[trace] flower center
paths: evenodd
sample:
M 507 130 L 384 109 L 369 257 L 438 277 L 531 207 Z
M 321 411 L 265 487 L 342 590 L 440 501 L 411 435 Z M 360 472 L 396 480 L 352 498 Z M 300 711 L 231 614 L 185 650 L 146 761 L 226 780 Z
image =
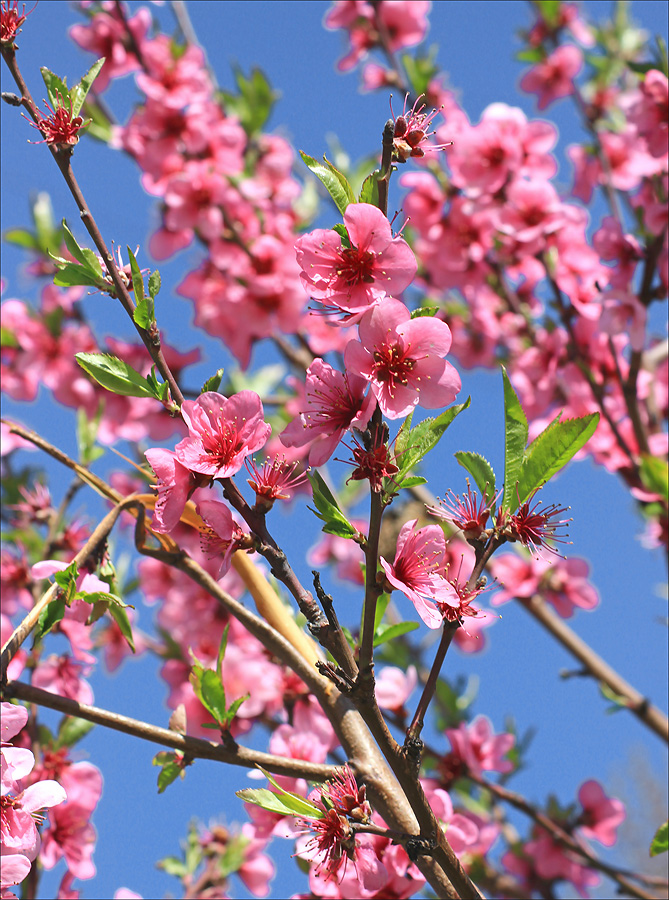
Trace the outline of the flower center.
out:
M 373 355 L 374 363 L 374 376 L 377 381 L 388 383 L 391 396 L 396 386 L 404 386 L 408 384 L 411 373 L 415 366 L 416 360 L 407 356 L 406 351 L 396 344 L 376 348 Z
M 336 273 L 348 286 L 352 286 L 362 283 L 360 282 L 370 283 L 374 282 L 373 269 L 376 255 L 369 251 L 361 251 L 356 248 L 347 248 L 342 250 L 340 256 L 341 261 Z

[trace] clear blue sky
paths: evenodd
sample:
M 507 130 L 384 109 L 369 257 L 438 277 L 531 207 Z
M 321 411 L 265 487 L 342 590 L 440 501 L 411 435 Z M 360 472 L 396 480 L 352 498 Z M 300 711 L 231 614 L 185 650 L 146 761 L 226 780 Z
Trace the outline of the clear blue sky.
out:
M 447 660 L 447 675 L 481 678 L 476 711 L 487 714 L 500 731 L 507 715 L 515 715 L 518 729 L 538 728 L 528 767 L 512 785 L 538 802 L 552 792 L 568 803 L 584 779 L 625 776 L 631 747 L 642 744 L 659 778 L 666 769 L 666 754 L 658 739 L 627 714 L 604 715 L 605 703 L 592 682 L 578 678 L 560 683 L 558 670 L 577 667 L 520 609 L 508 604 L 490 634 L 491 648 L 486 654 L 470 657 L 456 652 Z M 388 110 L 386 94 L 359 94 L 357 74 L 337 75 L 333 64 L 344 53 L 343 36 L 322 29 L 325 2 L 247 2 L 189 2 L 189 12 L 222 87 L 233 87 L 230 65 L 236 61 L 245 70 L 258 63 L 282 94 L 268 125 L 314 157 L 328 151 L 326 135 L 335 133 L 353 159 L 377 149 Z M 603 602 L 595 613 L 579 613 L 570 622 L 581 636 L 643 693 L 666 710 L 666 628 L 657 621 L 667 613 L 659 586 L 667 579 L 660 553 L 644 551 L 637 540 L 643 526 L 628 495 L 614 477 L 586 462 L 573 465 L 546 491 L 545 501 L 571 505 L 573 554 L 588 557 Z M 233 791 L 248 784 L 245 772 L 198 760 L 184 780 L 157 797 L 152 760 L 156 747 L 98 728 L 79 746 L 105 775 L 105 791 L 94 819 L 99 838 L 94 858 L 99 872 L 93 881 L 77 883 L 85 897 L 108 897 L 122 884 L 149 898 L 180 893 L 176 881 L 153 868 L 157 857 L 176 853 L 190 818 L 244 819 Z M 427 42 L 439 44 L 438 57 L 472 122 L 491 101 L 521 106 L 528 115 L 537 115 L 534 98 L 516 93 L 522 67 L 513 60 L 517 30 L 530 22 L 527 3 L 487 2 L 435 2 Z M 75 161 L 78 178 L 105 237 L 123 245 L 144 246 L 157 221 L 151 199 L 139 189 L 134 162 L 87 139 L 78 146 Z M 57 217 L 78 225 L 75 207 L 46 149 L 26 144 L 36 137 L 14 109 L 2 104 L 2 227 L 28 225 L 28 192 L 49 191 Z M 465 448 L 483 453 L 500 471 L 503 463 L 500 375 L 463 372 L 463 397 L 472 394 L 472 408 L 457 421 L 427 468 L 434 493 L 464 489 L 463 474 L 451 454 Z M 66 28 L 78 19 L 66 2 L 40 3 L 25 24 L 19 42 L 23 73 L 36 98 L 44 94 L 38 67 L 45 65 L 74 83 L 92 60 L 66 39 Z M 147 657 L 127 663 L 112 680 L 101 671 L 92 678 L 96 704 L 160 725 L 167 724 L 166 689 L 155 676 L 160 664 Z M 159 320 L 169 339 L 189 333 L 180 350 L 201 343 L 206 361 L 190 370 L 189 384 L 198 385 L 218 366 L 232 363 L 218 343 L 196 337 L 190 329 L 192 305 L 171 293 L 185 272 L 196 265 L 200 253 L 192 248 L 160 267 L 163 280 Z M 73 454 L 75 411 L 50 406 L 43 394 L 29 407 L 6 402 L 2 413 L 18 417 Z M 300 575 L 308 579 L 301 534 L 317 534 L 302 503 L 276 531 Z M 101 335 L 112 328 L 117 336 L 131 338 L 131 329 L 109 299 L 98 295 L 85 300 L 86 311 Z M 13 248 L 3 247 L 2 273 L 8 283 L 6 297 L 30 297 L 34 285 L 16 270 L 24 260 Z M 270 896 L 281 897 L 304 888 L 305 879 L 287 858 L 293 848 L 286 842 L 274 842 L 284 864 Z M 633 16 L 652 33 L 667 33 L 665 2 L 633 2 Z M 121 121 L 126 120 L 137 93 L 130 77 L 112 86 L 105 97 Z M 566 145 L 582 137 L 565 100 L 548 111 L 560 129 L 560 159 Z M 48 465 L 56 500 L 70 479 L 60 470 Z M 40 898 L 54 895 L 61 867 L 43 878 Z M 588 2 L 585 13 L 596 18 L 610 13 L 612 3 Z M 169 8 L 150 6 L 169 33 L 173 25 Z M 140 626 L 149 629 L 152 611 L 140 608 Z M 14 89 L 3 68 L 2 90 Z M 239 881 L 232 896 L 248 896 Z M 569 169 L 563 165 L 559 177 L 568 184 Z M 264 361 L 263 352 L 255 353 L 254 364 Z M 101 508 L 92 502 L 91 517 Z

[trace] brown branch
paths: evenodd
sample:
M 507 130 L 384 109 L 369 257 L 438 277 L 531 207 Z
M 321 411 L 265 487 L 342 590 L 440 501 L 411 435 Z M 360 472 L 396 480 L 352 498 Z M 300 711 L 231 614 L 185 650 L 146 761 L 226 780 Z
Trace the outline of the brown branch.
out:
M 332 777 L 336 768 L 329 765 L 289 759 L 239 746 L 233 750 L 220 744 L 180 733 L 76 701 L 32 686 L 21 682 L 11 681 L 3 688 L 3 696 L 22 700 L 90 721 L 96 724 L 154 743 L 169 747 L 184 753 L 189 757 L 214 760 L 251 769 L 261 766 L 271 772 L 293 778 L 304 778 L 316 782 L 322 782 Z

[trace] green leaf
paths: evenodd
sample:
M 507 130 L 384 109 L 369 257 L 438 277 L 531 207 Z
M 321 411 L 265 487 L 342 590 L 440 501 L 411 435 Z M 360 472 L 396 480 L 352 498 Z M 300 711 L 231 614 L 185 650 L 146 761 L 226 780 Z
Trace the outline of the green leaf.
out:
M 87 466 L 102 456 L 105 452 L 103 448 L 99 446 L 95 447 L 95 442 L 101 417 L 104 410 L 104 403 L 100 401 L 96 415 L 92 418 L 80 407 L 77 412 L 77 440 L 79 456 L 79 460 L 83 466 Z
M 148 282 L 148 288 L 151 298 L 154 299 L 158 294 L 161 288 L 161 278 L 159 270 L 155 270 L 149 275 Z
M 73 746 L 78 742 L 95 727 L 94 723 L 78 717 L 72 716 L 65 716 L 61 721 L 59 726 L 57 739 L 56 748 Z
M 438 313 L 440 308 L 437 306 L 421 306 L 411 312 L 411 319 L 423 317 L 434 317 Z
M 217 723 L 224 723 L 227 711 L 225 692 L 221 679 L 216 672 L 210 669 L 207 669 L 203 671 L 199 680 L 199 688 L 196 692 L 202 703 L 211 714 Z
M 179 776 L 183 776 L 184 770 L 180 764 L 175 761 L 169 762 L 162 766 L 157 778 L 158 794 L 163 793 L 169 785 L 173 783 Z M 178 861 L 181 867 L 185 870 L 185 866 Z M 170 871 L 170 874 L 176 874 L 176 871 Z M 167 870 L 166 866 L 163 867 Z M 162 862 L 165 863 L 164 859 Z
M 151 369 L 150 373 L 147 377 L 147 381 L 154 397 L 162 402 L 167 401 L 169 386 L 167 382 L 158 382 L 156 375 L 156 368 L 154 364 Z
M 398 434 L 395 444 L 395 449 L 400 470 L 393 479 L 397 487 L 403 487 L 405 479 L 409 473 L 439 441 L 456 416 L 470 405 L 470 397 L 465 402 L 451 407 L 436 418 L 428 417 L 407 432 L 402 428 Z
M 352 245 L 345 225 L 342 223 L 337 223 L 332 226 L 332 230 L 336 232 L 340 236 L 342 244 L 342 249 L 350 249 Z
M 47 605 L 42 611 L 39 616 L 34 638 L 35 643 L 42 638 L 63 618 L 65 610 L 65 597 L 61 594 L 57 594 Z
M 40 250 L 39 243 L 35 235 L 26 229 L 14 228 L 3 232 L 2 238 L 6 242 L 24 249 L 35 250 Z
M 325 165 L 301 151 L 299 151 L 302 159 L 308 167 L 319 179 L 327 189 L 335 204 L 342 215 L 350 203 L 355 203 L 355 196 L 352 189 L 345 176 L 338 170 L 324 157 Z
M 144 298 L 144 289 L 143 278 L 135 256 L 130 247 L 126 245 L 128 253 L 130 264 L 133 288 L 135 295 L 135 299 L 137 304 L 141 303 Z
M 528 435 L 528 425 L 526 417 L 504 367 L 502 367 L 504 390 L 505 428 L 505 478 L 502 508 L 506 510 L 516 509 L 518 505 L 516 494 L 516 485 L 519 477 Z
M 19 343 L 15 335 L 3 326 L 0 326 L 0 345 L 4 348 L 14 347 L 18 347 Z
M 596 430 L 599 419 L 599 412 L 577 418 L 560 421 L 560 414 L 538 435 L 528 448 L 524 456 L 518 477 L 518 495 L 520 504 L 525 503 L 528 498 L 566 465 L 571 459 L 586 443 Z
M 249 843 L 249 839 L 243 835 L 239 834 L 229 840 L 217 861 L 218 872 L 222 878 L 226 878 L 230 875 L 238 871 L 246 861 L 247 854 L 246 849 Z
M 102 271 L 98 257 L 88 248 L 81 248 L 77 241 L 67 225 L 64 219 L 62 225 L 63 235 L 66 246 L 68 250 L 75 260 L 81 264 L 85 269 L 90 270 L 91 274 L 96 276 L 102 276 Z
M 641 458 L 640 471 L 641 479 L 644 485 L 648 490 L 658 494 L 663 497 L 665 501 L 669 501 L 669 473 L 666 462 L 660 458 L 645 454 Z
M 536 4 L 541 16 L 547 25 L 553 27 L 558 25 L 559 16 L 561 4 L 561 0 L 537 0 Z
M 454 455 L 458 463 L 472 475 L 479 490 L 489 503 L 495 498 L 496 489 L 496 481 L 494 472 L 490 463 L 481 455 L 477 453 L 469 451 L 458 451 Z
M 132 628 L 127 614 L 124 608 L 112 602 L 108 609 L 109 613 L 114 620 L 131 650 L 134 654 L 136 651 L 132 632 Z
M 427 483 L 427 479 L 422 476 L 409 476 L 404 478 L 403 479 L 401 485 L 402 489 L 406 489 L 421 485 Z
M 438 49 L 438 45 L 432 45 L 426 55 L 417 53 L 410 54 L 408 53 L 402 54 L 402 60 L 412 89 L 412 93 L 417 97 L 426 93 L 429 85 L 438 71 L 438 67 L 436 60 Z
M 116 357 L 107 354 L 77 353 L 75 357 L 79 365 L 97 382 L 112 392 L 124 396 L 147 397 L 154 397 L 154 392 L 146 379 L 129 365 Z
M 53 279 L 55 285 L 63 287 L 81 286 L 96 287 L 98 290 L 109 291 L 109 285 L 101 276 L 93 275 L 88 268 L 67 262 L 61 263 L 57 262 L 58 270 Z
M 222 680 L 222 665 L 227 646 L 229 629 L 229 622 L 225 627 L 220 644 L 217 659 L 216 673 L 217 673 L 219 679 Z
M 246 77 L 238 66 L 234 66 L 235 79 L 239 93 L 235 94 L 227 91 L 219 91 L 220 96 L 223 100 L 226 111 L 229 115 L 236 115 L 248 136 L 253 137 L 261 131 L 267 120 L 276 101 L 280 96 L 279 92 L 274 91 L 262 70 L 257 67 L 252 68 L 250 75 Z
M 86 133 L 90 136 L 106 144 L 110 142 L 114 133 L 112 122 L 98 102 L 92 102 L 89 96 L 84 103 L 82 111 L 83 114 L 89 122 Z
M 178 858 L 173 856 L 169 856 L 160 860 L 156 863 L 156 867 L 162 869 L 168 874 L 180 879 L 189 873 L 186 864 Z
M 286 792 L 278 794 L 265 788 L 255 789 L 248 788 L 235 792 L 237 796 L 245 802 L 249 802 L 282 816 L 299 816 L 314 819 L 322 819 L 325 813 L 316 806 L 298 795 Z
M 380 172 L 376 170 L 366 177 L 363 182 L 357 202 L 370 204 L 378 207 L 379 201 L 378 179 Z
M 219 368 L 214 375 L 205 381 L 200 391 L 201 394 L 207 392 L 217 392 L 220 386 L 224 372 L 224 368 Z
M 312 510 L 325 524 L 322 531 L 349 538 L 354 537 L 358 532 L 346 518 L 319 472 L 315 471 L 308 474 L 312 488 L 314 504 L 317 510 Z
M 78 565 L 73 561 L 68 567 L 63 570 L 54 573 L 54 582 L 59 585 L 64 594 L 65 601 L 69 604 L 74 598 L 76 591 L 76 580 L 78 577 Z
M 650 846 L 649 855 L 653 857 L 667 852 L 669 848 L 669 820 L 659 827 Z
M 70 95 L 67 86 L 66 79 L 62 80 L 46 67 L 39 67 L 46 87 L 50 105 L 55 110 L 60 103 L 69 107 L 69 99 Z
M 93 83 L 106 61 L 104 56 L 95 62 L 77 85 L 73 87 L 71 92 L 73 116 L 78 116 L 81 110 L 87 95 Z
M 534 47 L 536 48 L 525 49 L 518 52 L 515 56 L 516 60 L 520 62 L 534 64 L 543 61 L 546 56 L 545 51 L 540 47 Z
M 402 623 L 382 625 L 376 631 L 373 644 L 375 648 L 385 643 L 403 635 L 414 631 L 419 628 L 419 623 L 415 622 L 402 622 Z
M 227 709 L 224 724 L 228 727 L 236 715 L 239 709 L 243 703 L 250 698 L 250 694 L 247 694 L 233 701 Z

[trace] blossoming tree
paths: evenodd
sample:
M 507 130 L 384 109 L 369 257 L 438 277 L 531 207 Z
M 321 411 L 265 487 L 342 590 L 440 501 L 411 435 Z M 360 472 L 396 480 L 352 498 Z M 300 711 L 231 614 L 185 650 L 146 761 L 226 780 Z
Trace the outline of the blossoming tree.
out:
M 551 897 L 574 890 L 582 897 L 602 879 L 627 897 L 662 897 L 667 881 L 602 857 L 589 842 L 615 846 L 626 807 L 584 769 L 577 797 L 533 802 L 505 785 L 524 766 L 528 748 L 512 726 L 496 730 L 497 710 L 478 708 L 449 666 L 451 645 L 468 655 L 482 651 L 498 605 L 514 600 L 594 679 L 609 702 L 667 742 L 667 718 L 563 621 L 600 602 L 585 559 L 567 552 L 568 508 L 542 498 L 543 487 L 578 454 L 617 476 L 638 506 L 649 548 L 667 547 L 667 342 L 653 328 L 655 310 L 667 295 L 667 48 L 647 48 L 621 9 L 609 25 L 589 26 L 572 3 L 538 1 L 518 59 L 529 67 L 519 83 L 543 111 L 564 98 L 585 126 L 588 141 L 570 148 L 574 186 L 557 183 L 556 126 L 496 102 L 472 125 L 429 53 L 414 49 L 426 36 L 429 2 L 337 0 L 325 15 L 325 27 L 343 30 L 348 45 L 339 70 L 361 66 L 364 89 L 405 96 L 403 111 L 380 123 L 370 162 L 356 167 L 300 151 L 300 167 L 287 140 L 265 131 L 275 94 L 259 69 L 235 72 L 237 91 L 219 89 L 182 3 L 173 2 L 177 37 L 160 30 L 156 10 L 109 1 L 81 3 L 69 36 L 96 60 L 76 84 L 43 67 L 44 104 L 21 64 L 20 30 L 39 29 L 39 13 L 2 0 L 0 37 L 3 60 L 16 87 L 2 96 L 35 144 L 26 154 L 49 154 L 75 205 L 55 216 L 43 194 L 32 202 L 34 229 L 9 228 L 4 239 L 31 252 L 30 277 L 42 282 L 39 306 L 12 297 L 2 304 L 2 390 L 26 415 L 3 418 L 2 685 L 2 897 L 38 897 L 40 873 L 65 862 L 58 897 L 78 897 L 95 871 L 93 814 L 104 789 L 95 764 L 76 760 L 76 747 L 95 724 L 162 745 L 154 760 L 161 795 L 203 758 L 225 767 L 225 787 L 244 801 L 247 820 L 239 827 L 190 828 L 184 856 L 161 860 L 189 897 L 223 897 L 236 874 L 253 896 L 267 896 L 274 871 L 270 843 L 288 838 L 314 898 L 408 898 L 429 889 L 438 897 Z M 138 263 L 138 250 L 114 250 L 77 176 L 77 153 L 91 139 L 126 155 L 157 205 L 147 252 L 157 262 L 196 247 L 199 261 L 177 284 Z M 88 677 L 103 653 L 109 671 L 141 653 L 157 657 L 172 713 L 162 725 L 94 706 Z M 478 449 L 456 449 L 457 420 L 477 413 L 466 372 L 475 366 L 498 370 L 504 429 L 495 466 Z M 167 343 L 162 323 L 170 291 L 193 302 L 195 327 L 224 346 L 237 365 L 211 372 L 199 390 L 185 385 L 200 352 Z M 42 386 L 53 404 L 77 410 L 77 459 L 46 438 L 29 405 Z M 46 454 L 74 479 L 56 506 L 43 475 L 17 463 L 29 449 Z M 95 295 L 122 311 L 135 337 L 97 333 L 87 308 Z M 131 73 L 141 96 L 124 124 L 116 121 L 104 91 Z M 463 471 L 462 483 L 432 486 L 424 475 L 450 444 Z M 93 528 L 71 511 L 79 488 L 108 502 Z M 279 506 L 309 505 L 304 532 L 287 539 Z M 350 621 L 336 581 L 328 594 L 329 570 L 352 586 L 357 611 Z M 667 850 L 667 826 L 658 821 L 647 841 L 652 856 Z M 328 205 L 327 227 L 315 227 L 314 175 Z M 136 606 L 158 608 L 150 635 L 138 629 Z M 245 787 L 244 768 L 262 778 L 263 787 Z

